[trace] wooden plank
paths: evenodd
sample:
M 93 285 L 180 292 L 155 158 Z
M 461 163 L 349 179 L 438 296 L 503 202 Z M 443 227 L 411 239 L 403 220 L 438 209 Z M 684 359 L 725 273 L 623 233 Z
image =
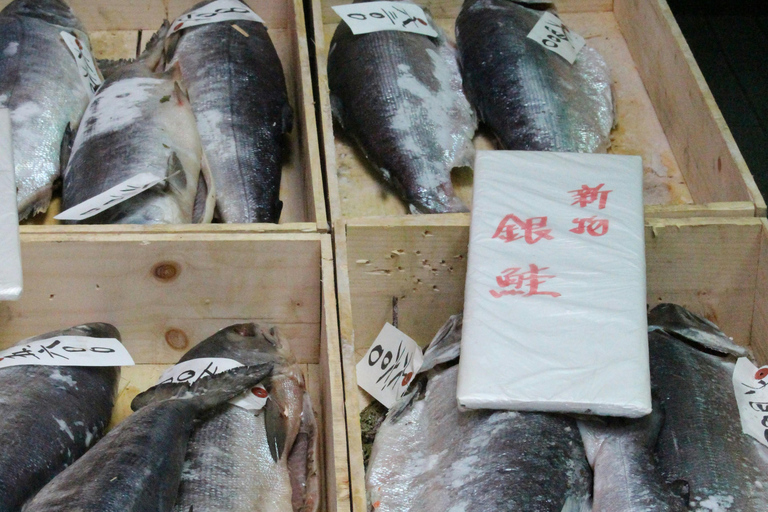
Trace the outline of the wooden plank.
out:
M 337 283 L 341 354 L 341 358 L 344 380 L 344 398 L 348 439 L 349 480 L 352 510 L 361 512 L 367 510 L 364 463 L 359 414 L 362 409 L 358 400 L 358 390 L 355 365 L 357 361 L 355 354 L 355 346 L 354 319 L 352 309 L 352 296 L 350 286 L 350 277 L 348 265 L 348 250 L 346 244 L 346 225 L 342 219 L 335 227 L 335 256 Z
M 717 223 L 704 219 L 652 220 L 647 223 L 646 233 L 647 300 L 650 308 L 663 301 L 679 304 L 713 321 L 739 344 L 749 345 L 755 297 L 757 286 L 756 279 L 760 245 L 761 219 L 720 219 Z
M 327 508 L 329 512 L 346 512 L 351 511 L 349 469 L 347 447 L 347 435 L 344 406 L 344 388 L 340 350 L 336 296 L 336 288 L 334 276 L 333 249 L 330 235 L 321 235 L 322 290 L 324 299 L 321 320 L 321 342 L 320 363 L 324 370 L 323 401 L 325 405 L 324 413 L 326 418 L 331 418 L 330 427 L 326 429 L 325 446 L 328 448 L 325 453 L 326 460 Z
M 720 202 L 704 204 L 688 205 L 646 205 L 644 209 L 645 219 L 656 218 L 660 219 L 665 218 L 720 217 L 755 217 L 755 205 L 750 201 L 742 201 L 740 202 Z
M 613 0 L 553 0 L 559 12 L 608 12 L 613 10 Z M 447 18 L 457 18 L 461 8 L 461 3 L 454 0 L 427 0 L 418 2 L 418 4 L 429 9 L 434 17 Z M 314 11 L 317 12 L 322 12 L 322 17 L 323 23 L 338 23 L 339 19 L 331 7 L 337 5 L 351 3 L 347 0 L 331 0 L 322 3 L 322 11 Z
M 139 41 L 139 30 L 122 30 L 120 31 L 101 31 L 91 32 L 89 36 L 95 59 L 132 59 L 136 57 L 136 52 Z
M 674 153 L 682 168 L 695 203 L 705 203 L 721 201 L 755 201 L 757 215 L 765 215 L 765 204 L 726 124 L 665 0 L 616 0 L 614 6 L 615 14 L 656 110 Z
M 25 263 L 25 290 L 20 302 L 0 304 L 0 345 L 8 345 L 29 336 L 89 321 L 107 321 L 119 327 L 137 363 L 175 363 L 180 353 L 170 345 L 191 344 L 209 335 L 220 327 L 246 319 L 280 326 L 291 339 L 295 355 L 301 363 L 317 363 L 319 359 L 317 334 L 320 327 L 321 291 L 320 245 L 316 235 L 293 235 L 275 239 L 266 235 L 194 236 L 171 235 L 134 238 L 101 235 L 90 237 L 22 236 L 22 256 Z
M 761 218 L 762 230 L 760 234 L 760 252 L 755 299 L 751 337 L 753 351 L 760 365 L 768 364 L 768 220 Z

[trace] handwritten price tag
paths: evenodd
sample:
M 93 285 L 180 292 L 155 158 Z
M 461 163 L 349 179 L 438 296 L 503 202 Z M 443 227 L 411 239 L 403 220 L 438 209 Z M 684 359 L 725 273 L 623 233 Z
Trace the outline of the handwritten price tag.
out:
M 578 54 L 585 45 L 585 41 L 582 37 L 566 28 L 563 23 L 553 12 L 546 11 L 528 35 L 527 37 L 535 41 L 547 49 L 561 56 L 571 64 L 575 62 Z
M 336 6 L 332 6 L 333 10 L 341 17 L 355 35 L 389 30 L 409 32 L 434 37 L 438 36 L 436 30 L 431 26 L 425 13 L 421 7 L 413 4 L 397 1 L 374 1 Z
M 179 363 L 165 371 L 161 376 L 157 384 L 176 383 L 183 383 L 192 384 L 200 379 L 212 376 L 244 365 L 235 360 L 226 358 L 199 358 Z M 267 404 L 268 392 L 264 386 L 260 384 L 252 389 L 229 401 L 229 403 L 246 410 L 255 411 L 261 410 Z
M 746 358 L 739 358 L 736 364 L 732 378 L 736 400 L 738 405 L 743 432 L 751 436 L 764 445 L 768 446 L 768 367 L 757 368 Z
M 356 365 L 358 385 L 387 407 L 392 407 L 398 399 L 404 395 L 411 381 L 423 364 L 423 357 L 422 352 L 416 342 L 387 322 L 367 353 L 368 354 Z
M 164 181 L 167 178 L 159 178 L 155 175 L 151 173 L 141 173 L 134 176 L 114 187 L 58 214 L 54 218 L 60 220 L 70 220 L 77 221 L 86 219 L 96 215 L 147 190 L 153 186 Z
M 264 20 L 261 18 L 245 4 L 237 0 L 217 0 L 181 16 L 174 21 L 169 32 L 170 35 L 186 28 L 213 23 L 228 21 L 242 20 L 259 22 L 263 24 Z
M 80 336 L 60 336 L 15 346 L 0 352 L 0 368 L 25 365 L 64 366 L 133 366 L 134 362 L 127 350 L 116 338 L 96 338 Z
M 63 40 L 74 57 L 79 69 L 81 77 L 92 96 L 102 83 L 103 81 L 94 60 L 87 42 L 84 42 L 82 37 L 75 32 L 70 33 L 63 30 L 60 34 Z

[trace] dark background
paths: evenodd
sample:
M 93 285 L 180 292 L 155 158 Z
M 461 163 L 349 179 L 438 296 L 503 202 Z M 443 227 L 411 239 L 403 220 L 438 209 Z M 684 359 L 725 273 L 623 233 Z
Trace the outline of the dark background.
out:
M 735 139 L 764 197 L 768 198 L 768 1 L 722 0 L 667 0 Z

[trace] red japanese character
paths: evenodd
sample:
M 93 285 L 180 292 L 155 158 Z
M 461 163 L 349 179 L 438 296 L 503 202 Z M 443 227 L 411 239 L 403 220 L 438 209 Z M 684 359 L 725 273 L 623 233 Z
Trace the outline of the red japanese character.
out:
M 572 205 L 580 204 L 578 205 L 583 208 L 599 199 L 599 209 L 604 209 L 607 202 L 607 196 L 612 190 L 601 191 L 600 189 L 605 185 L 600 183 L 597 187 L 590 187 L 587 185 L 582 185 L 581 189 L 569 191 L 569 193 L 573 194 L 575 200 Z
M 492 238 L 498 238 L 502 240 L 506 243 L 523 238 L 529 244 L 533 244 L 543 239 L 551 240 L 554 238 L 550 235 L 551 229 L 544 229 L 547 224 L 547 217 L 534 217 L 529 219 L 523 220 L 513 214 L 508 214 L 500 223 Z M 522 230 L 522 234 L 518 234 L 518 229 Z
M 603 236 L 609 231 L 609 219 L 599 219 L 595 216 L 587 218 L 575 218 L 572 222 L 578 226 L 570 230 L 572 232 L 578 234 L 582 234 L 586 231 L 590 236 Z
M 500 298 L 506 295 L 521 295 L 525 297 L 536 295 L 548 295 L 554 297 L 560 297 L 560 293 L 553 292 L 539 291 L 539 285 L 544 283 L 548 279 L 557 277 L 553 275 L 542 275 L 540 272 L 548 269 L 548 267 L 540 268 L 534 264 L 529 264 L 530 271 L 520 273 L 521 268 L 509 268 L 503 271 L 502 274 L 496 277 L 497 283 L 503 288 L 513 287 L 512 289 L 504 290 L 490 290 L 491 295 L 495 298 Z M 524 285 L 527 289 L 527 291 L 523 289 Z

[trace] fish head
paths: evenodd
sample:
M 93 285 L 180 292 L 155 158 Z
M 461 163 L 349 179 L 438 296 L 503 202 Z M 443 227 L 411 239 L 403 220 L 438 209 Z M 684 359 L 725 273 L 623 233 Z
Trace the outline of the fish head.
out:
M 14 15 L 37 19 L 59 26 L 85 31 L 82 24 L 68 5 L 61 0 L 15 0 L 8 5 L 0 14 L 5 15 Z
M 180 362 L 198 358 L 215 357 L 226 357 L 236 360 L 242 364 L 255 364 L 268 361 L 277 363 L 281 366 L 295 364 L 295 359 L 287 345 L 281 338 L 275 327 L 265 328 L 256 323 L 251 322 L 231 325 L 220 330 L 191 349 L 181 358 Z

